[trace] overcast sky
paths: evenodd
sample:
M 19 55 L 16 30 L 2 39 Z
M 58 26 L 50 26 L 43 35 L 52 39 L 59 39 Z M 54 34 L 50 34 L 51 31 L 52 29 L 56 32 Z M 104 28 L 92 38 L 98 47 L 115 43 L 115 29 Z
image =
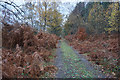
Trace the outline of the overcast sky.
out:
M 57 1 L 63 3 L 61 4 L 60 5 L 60 11 L 64 16 L 65 14 L 64 18 L 65 20 L 65 16 L 68 15 L 69 15 L 69 14 L 75 7 L 78 2 L 83 2 L 83 0 L 70 0 L 72 1 L 68 0 L 63 0 L 59 1 L 57 0 Z M 23 4 L 27 1 L 28 2 L 33 1 L 38 2 L 39 1 L 43 1 L 41 0 L 10 0 L 12 1 L 18 5 L 22 5 Z M 2 0 L 5 1 L 10 1 L 8 0 Z M 47 1 L 48 1 L 49 0 L 47 0 Z M 56 1 L 56 0 L 55 0 L 55 1 Z
M 62 14 L 63 13 L 65 15 L 69 14 L 70 11 L 73 10 L 76 5 L 77 2 L 83 2 L 85 0 L 70 0 L 72 1 L 68 0 L 54 0 L 55 1 L 62 2 L 62 4 L 60 4 L 60 9 Z M 42 1 L 44 0 L 9 0 L 12 1 L 18 5 L 18 6 L 24 4 L 25 2 L 36 1 L 34 2 Z M 4 1 L 10 1 L 8 0 L 1 0 Z M 49 1 L 51 0 L 46 0 Z M 53 0 L 52 0 L 52 1 L 53 1 Z
M 89 0 L 46 0 L 49 1 L 57 1 L 63 3 L 61 4 L 60 5 L 60 11 L 62 14 L 66 16 L 67 15 L 71 14 L 70 13 L 75 7 L 78 2 L 88 2 Z M 42 0 L 0 0 L 1 1 L 12 1 L 18 5 L 21 5 L 25 3 L 25 2 L 29 2 L 33 1 L 37 2 L 40 1 L 44 1 Z M 105 1 L 110 1 L 108 0 L 102 0 Z M 116 1 L 120 1 L 120 0 L 113 0 Z M 91 0 L 90 1 L 94 1 L 95 0 Z M 101 0 L 97 0 L 95 1 L 99 1 Z M 65 21 L 65 16 L 64 18 Z
M 58 1 L 58 2 L 62 2 L 64 4 L 60 5 L 61 8 L 60 8 L 61 9 L 61 13 L 63 13 L 65 15 L 69 14 L 71 10 L 72 11 L 76 5 L 76 3 L 78 3 L 78 2 L 87 2 L 87 1 L 110 1 L 110 0 L 46 0 L 46 1 Z M 32 1 L 38 2 L 38 1 L 45 1 L 45 0 L 10 0 L 10 1 L 14 1 L 17 5 L 21 5 L 24 4 L 25 2 L 31 2 Z M 112 0 L 112 1 L 120 1 L 120 0 Z M 9 1 L 9 0 L 2 0 L 2 1 Z M 0 0 L 1 1 L 1 0 Z
M 77 2 L 81 2 L 82 1 L 83 3 L 83 0 L 70 0 L 72 1 L 68 0 L 61 0 L 60 2 L 64 3 L 60 5 L 61 9 L 60 7 L 61 11 L 61 13 L 65 14 L 63 15 L 69 14 L 70 11 L 73 10 L 76 5 Z M 30 1 L 32 0 L 12 0 L 18 5 L 24 4 L 24 1 Z M 43 1 L 41 0 L 33 0 L 33 1 L 38 2 L 39 1 Z M 57 0 L 57 1 L 58 1 L 59 0 Z
M 83 0 L 72 0 L 70 1 L 70 0 L 61 0 L 61 1 L 59 1 L 57 0 L 59 2 L 63 3 L 59 5 L 60 6 L 60 13 L 62 13 L 62 15 L 64 15 L 63 20 L 64 20 L 64 23 L 66 21 L 66 15 L 69 15 L 71 11 L 75 8 L 76 5 L 78 2 L 83 2 Z M 19 5 L 22 5 L 25 4 L 25 2 L 27 1 L 27 2 L 30 2 L 30 1 L 35 1 L 35 2 L 42 1 L 42 0 L 2 0 L 2 1 L 8 1 L 9 2 L 9 1 L 12 1 L 15 3 L 19 6 Z M 11 9 L 12 9 L 12 6 Z M 1 0 L 0 0 L 1 1 Z M 48 1 L 48 0 L 47 0 Z M 55 0 L 56 1 L 56 0 Z M 14 8 L 13 9 L 14 9 Z

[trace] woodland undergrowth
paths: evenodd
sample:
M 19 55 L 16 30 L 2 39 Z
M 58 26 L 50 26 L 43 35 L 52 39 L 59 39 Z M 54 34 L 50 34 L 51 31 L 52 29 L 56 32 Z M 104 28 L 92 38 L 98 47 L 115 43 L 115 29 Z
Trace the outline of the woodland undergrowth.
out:
M 52 54 L 52 50 L 56 48 L 57 48 L 57 44 L 59 39 L 56 35 L 47 33 L 40 31 L 38 32 L 34 29 L 29 26 L 23 25 L 9 25 L 7 24 L 3 26 L 2 31 L 2 42 L 3 40 L 2 49 L 2 74 L 3 78 L 34 78 L 49 77 L 54 77 L 54 75 L 57 70 L 57 68 L 53 65 L 44 65 L 47 63 L 53 61 L 49 56 L 51 56 L 56 57 Z
M 119 34 L 113 33 L 115 34 L 110 34 L 108 35 L 104 33 L 103 34 L 95 35 L 96 34 L 92 35 L 87 35 L 86 30 L 85 32 L 85 28 L 81 28 L 77 30 L 79 31 L 75 33 L 77 34 L 71 35 L 69 35 L 65 36 L 65 39 L 69 41 L 69 45 L 73 46 L 78 52 L 79 50 L 79 54 L 87 54 L 88 58 L 89 56 L 89 61 L 93 61 L 94 63 L 98 65 L 102 65 L 102 71 L 105 72 L 105 71 L 114 75 L 115 76 L 119 77 L 119 72 L 120 66 L 119 62 L 120 62 L 119 52 L 120 48 L 119 46 L 120 46 L 118 43 L 119 37 L 118 38 Z

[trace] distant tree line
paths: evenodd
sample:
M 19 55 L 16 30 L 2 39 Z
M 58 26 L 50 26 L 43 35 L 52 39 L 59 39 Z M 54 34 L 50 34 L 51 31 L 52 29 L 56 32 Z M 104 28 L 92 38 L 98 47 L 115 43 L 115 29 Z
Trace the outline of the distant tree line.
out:
M 88 2 L 87 4 L 84 2 L 79 2 L 69 16 L 64 26 L 64 33 L 65 35 L 72 34 L 76 33 L 79 27 L 83 27 L 86 28 L 87 33 L 90 34 L 99 34 L 105 32 L 109 34 L 113 32 L 118 32 L 118 28 L 120 28 L 120 6 L 118 2 Z

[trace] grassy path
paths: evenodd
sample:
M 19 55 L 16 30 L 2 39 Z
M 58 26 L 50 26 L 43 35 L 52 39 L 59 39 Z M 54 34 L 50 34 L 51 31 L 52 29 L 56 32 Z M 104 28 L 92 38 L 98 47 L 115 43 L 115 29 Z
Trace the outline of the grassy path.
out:
M 65 41 L 61 41 L 58 45 L 59 47 L 57 51 L 57 56 L 55 64 L 58 68 L 58 71 L 56 75 L 56 78 L 105 78 L 106 76 L 97 69 L 94 68 L 94 64 L 90 63 L 92 62 L 87 61 L 87 60 L 84 55 L 80 54 L 79 54 L 75 51 L 68 45 L 67 44 Z

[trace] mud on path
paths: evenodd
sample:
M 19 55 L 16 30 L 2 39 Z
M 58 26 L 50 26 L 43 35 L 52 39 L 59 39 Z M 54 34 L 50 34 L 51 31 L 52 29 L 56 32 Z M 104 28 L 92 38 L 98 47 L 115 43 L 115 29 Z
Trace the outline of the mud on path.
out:
M 100 67 L 96 67 L 96 65 L 91 62 L 87 60 L 86 56 L 82 54 L 80 54 L 76 51 L 63 40 L 61 40 L 58 45 L 57 51 L 56 54 L 57 56 L 55 60 L 55 66 L 59 67 L 58 68 L 58 70 L 56 74 L 56 78 L 109 78 L 112 76 L 107 76 L 107 75 L 102 73 L 100 69 L 101 69 Z

